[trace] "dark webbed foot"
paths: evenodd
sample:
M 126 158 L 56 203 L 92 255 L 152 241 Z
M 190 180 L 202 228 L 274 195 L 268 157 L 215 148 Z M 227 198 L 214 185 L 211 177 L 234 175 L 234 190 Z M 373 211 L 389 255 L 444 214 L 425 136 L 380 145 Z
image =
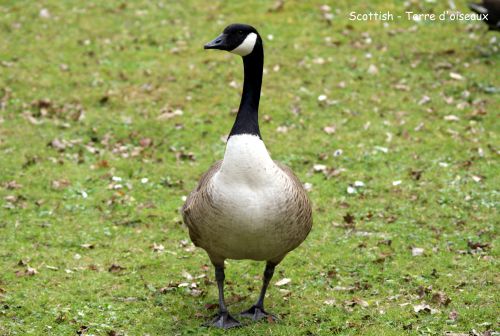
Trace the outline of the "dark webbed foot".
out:
M 241 313 L 240 314 L 241 317 L 250 318 L 255 321 L 259 320 L 264 318 L 268 320 L 276 321 L 278 320 L 276 316 L 267 312 L 262 308 L 264 307 L 259 307 L 255 305 L 254 304 L 251 308 Z
M 205 323 L 204 326 L 211 327 L 215 327 L 225 329 L 227 329 L 241 326 L 241 323 L 230 315 L 228 312 L 219 312 L 212 320 Z

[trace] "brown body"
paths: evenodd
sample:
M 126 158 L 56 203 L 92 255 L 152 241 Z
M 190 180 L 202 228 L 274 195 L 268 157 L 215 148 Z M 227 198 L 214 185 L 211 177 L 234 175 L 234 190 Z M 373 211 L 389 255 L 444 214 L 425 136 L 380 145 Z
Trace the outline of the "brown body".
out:
M 242 259 L 265 260 L 278 264 L 286 254 L 301 244 L 311 230 L 312 224 L 312 214 L 311 205 L 306 192 L 298 179 L 289 168 L 284 165 L 274 161 L 277 172 L 273 172 L 274 178 L 283 180 L 278 185 L 283 187 L 278 191 L 282 196 L 275 197 L 266 190 L 250 191 L 256 195 L 245 200 L 246 207 L 231 206 L 231 199 L 226 199 L 217 191 L 217 187 L 214 183 L 214 177 L 221 169 L 222 161 L 218 161 L 202 177 L 197 187 L 189 196 L 182 210 L 183 218 L 189 230 L 190 237 L 195 245 L 204 249 L 214 263 L 219 263 L 226 259 Z M 253 203 L 253 199 L 259 197 L 262 193 L 271 194 L 272 204 Z M 264 212 L 264 216 L 259 216 L 256 207 L 269 207 L 268 211 Z

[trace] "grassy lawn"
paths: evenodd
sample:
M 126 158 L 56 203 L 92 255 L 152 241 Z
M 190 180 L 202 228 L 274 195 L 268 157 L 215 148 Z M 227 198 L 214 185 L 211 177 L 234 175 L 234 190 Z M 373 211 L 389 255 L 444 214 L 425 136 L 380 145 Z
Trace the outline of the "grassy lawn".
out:
M 347 1 L 286 1 L 282 8 L 279 3 L 260 1 L 44 1 L 40 2 L 5 0 L 0 3 L 0 215 L 0 335 L 362 335 L 442 335 L 446 333 L 488 335 L 499 331 L 498 223 L 500 72 L 499 34 L 487 33 L 482 23 L 408 21 L 404 10 L 438 14 L 449 8 L 447 1 L 397 1 L 371 1 L 369 5 Z M 202 46 L 233 21 L 256 25 L 264 39 L 266 59 L 261 110 L 261 133 L 273 157 L 291 166 L 303 182 L 310 183 L 315 223 L 309 238 L 279 265 L 266 299 L 267 310 L 280 315 L 280 323 L 253 322 L 238 330 L 223 331 L 203 328 L 201 324 L 215 313 L 217 298 L 213 269 L 205 252 L 192 246 L 179 212 L 184 198 L 196 184 L 200 175 L 225 152 L 223 140 L 233 123 L 243 81 L 241 60 L 233 54 L 202 50 Z M 235 313 L 248 308 L 258 296 L 264 264 L 251 261 L 228 261 L 226 271 L 229 311 Z M 390 11 L 403 17 L 387 24 L 377 21 L 349 21 L 349 12 Z M 287 285 L 275 285 L 283 278 L 292 279 Z M 455 1 L 460 10 L 467 12 L 463 1 Z

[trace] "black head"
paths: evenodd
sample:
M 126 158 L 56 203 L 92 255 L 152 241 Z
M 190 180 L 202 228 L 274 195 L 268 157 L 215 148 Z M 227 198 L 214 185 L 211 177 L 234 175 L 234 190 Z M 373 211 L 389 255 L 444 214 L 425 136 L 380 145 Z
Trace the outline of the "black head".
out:
M 250 25 L 242 24 L 231 24 L 225 28 L 222 34 L 204 46 L 205 49 L 216 49 L 229 51 L 242 56 L 246 56 L 252 53 L 257 42 L 258 43 L 263 43 L 256 29 Z

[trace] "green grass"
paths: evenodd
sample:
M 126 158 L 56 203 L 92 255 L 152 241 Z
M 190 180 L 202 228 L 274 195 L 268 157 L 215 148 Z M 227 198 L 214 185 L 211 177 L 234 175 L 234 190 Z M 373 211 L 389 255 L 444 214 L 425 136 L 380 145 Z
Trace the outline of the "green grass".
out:
M 499 331 L 498 233 L 499 139 L 499 46 L 480 23 L 434 22 L 413 23 L 404 18 L 390 23 L 348 21 L 348 12 L 389 11 L 403 15 L 405 10 L 439 13 L 446 9 L 447 1 L 413 2 L 406 10 L 401 1 L 371 1 L 369 6 L 341 0 L 331 5 L 334 17 L 330 26 L 322 17 L 321 1 L 287 1 L 283 9 L 269 12 L 272 2 L 120 1 L 46 1 L 43 5 L 28 1 L 3 1 L 0 5 L 0 302 L 0 335 L 187 335 L 403 335 L 442 335 L 447 331 L 458 333 Z M 266 60 L 261 115 L 271 116 L 271 121 L 260 120 L 263 137 L 274 158 L 290 165 L 303 181 L 313 184 L 310 196 L 314 205 L 314 228 L 306 241 L 279 265 L 265 305 L 282 318 L 278 324 L 250 323 L 242 329 L 224 332 L 200 327 L 213 314 L 217 296 L 212 267 L 204 251 L 192 247 L 178 210 L 204 170 L 224 154 L 223 135 L 227 134 L 235 117 L 231 111 L 238 106 L 242 76 L 241 59 L 228 53 L 203 51 L 202 46 L 232 21 L 254 24 L 264 37 Z M 264 264 L 250 261 L 228 261 L 226 275 L 230 312 L 237 312 L 251 306 L 258 293 Z M 341 172 L 328 178 L 312 168 L 318 163 Z M 159 114 L 180 109 L 184 114 L 158 121 Z M 414 313 L 414 306 L 426 302 L 434 311 Z M 446 306 L 433 299 L 440 291 L 452 301 Z M 352 195 L 346 189 L 357 180 L 365 183 Z M 284 276 L 293 280 L 281 288 L 273 284 Z M 195 282 L 198 292 L 177 284 Z M 332 104 L 318 103 L 318 95 L 326 95 Z M 412 248 L 424 248 L 424 255 L 412 256 Z M 336 132 L 328 135 L 322 128 L 335 125 Z M 39 17 L 43 7 L 49 11 L 49 18 Z M 377 66 L 378 74 L 368 73 L 371 64 Z M 28 267 L 36 269 L 36 275 L 25 274 Z M 464 79 L 453 79 L 449 73 L 459 73 Z M 108 271 L 113 263 L 124 268 Z M 288 132 L 275 131 L 285 125 Z M 186 272 L 196 278 L 187 281 Z

